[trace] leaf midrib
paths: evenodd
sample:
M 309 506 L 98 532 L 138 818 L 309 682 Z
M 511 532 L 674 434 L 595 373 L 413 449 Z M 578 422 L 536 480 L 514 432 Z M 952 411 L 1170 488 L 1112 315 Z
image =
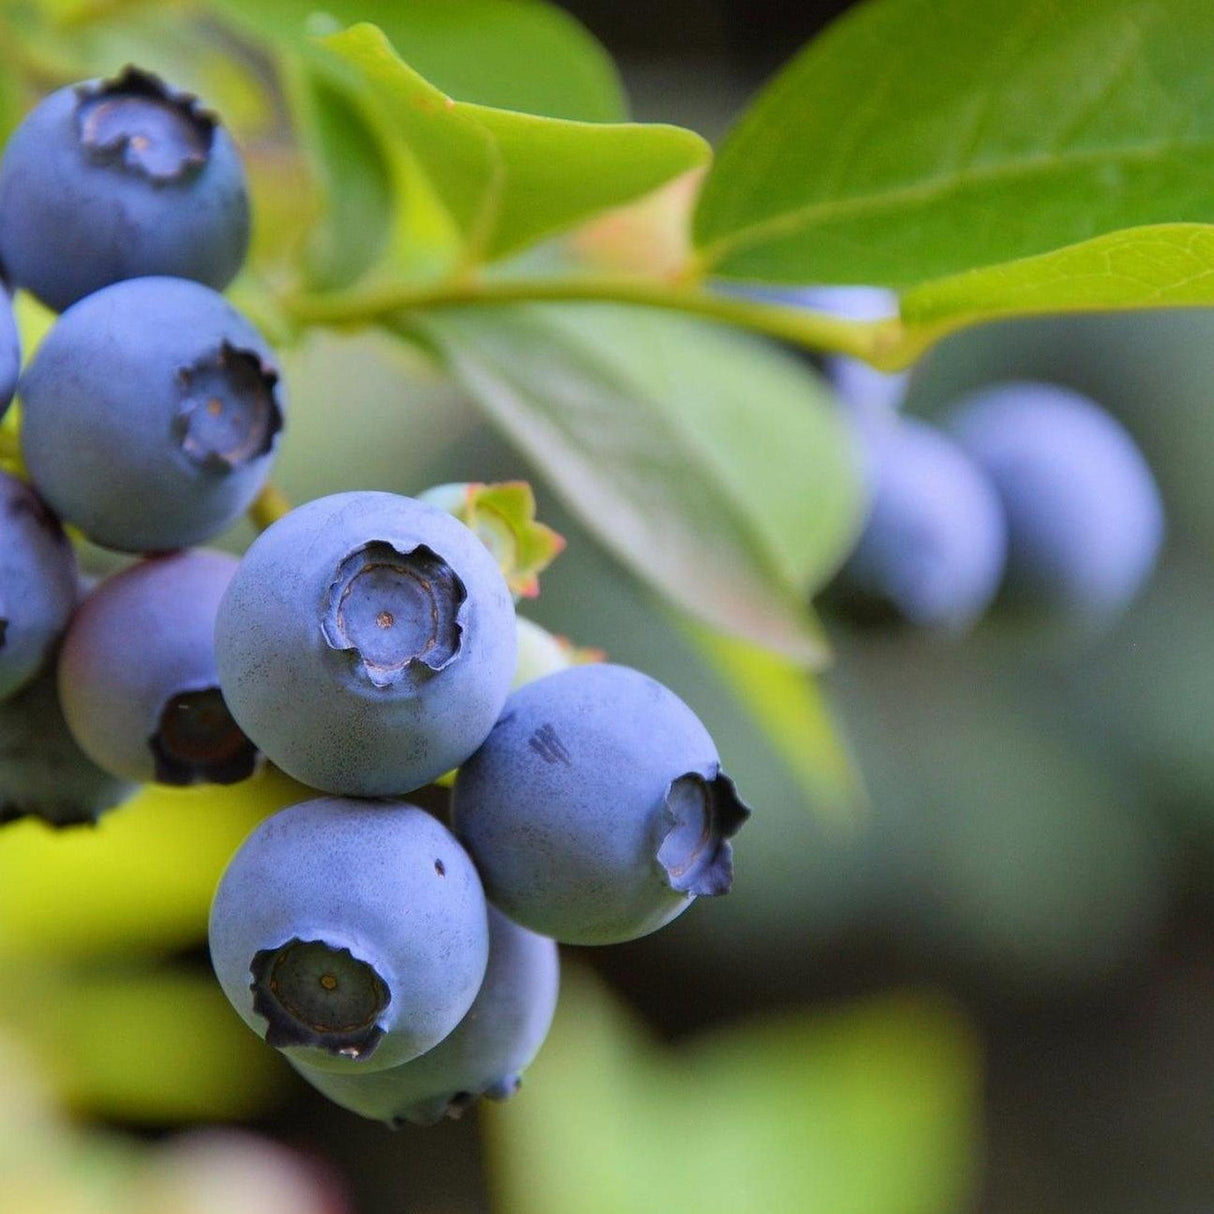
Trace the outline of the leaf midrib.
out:
M 770 239 L 790 235 L 818 224 L 876 214 L 914 202 L 927 202 L 961 191 L 973 185 L 1032 178 L 1051 170 L 1087 167 L 1097 168 L 1133 162 L 1146 162 L 1178 149 L 1214 151 L 1214 137 L 1195 139 L 1173 139 L 1129 146 L 1115 150 L 1103 149 L 1087 153 L 1038 153 L 1033 156 L 933 177 L 900 188 L 879 193 L 806 204 L 717 238 L 701 248 L 702 264 L 708 269 L 729 255 Z

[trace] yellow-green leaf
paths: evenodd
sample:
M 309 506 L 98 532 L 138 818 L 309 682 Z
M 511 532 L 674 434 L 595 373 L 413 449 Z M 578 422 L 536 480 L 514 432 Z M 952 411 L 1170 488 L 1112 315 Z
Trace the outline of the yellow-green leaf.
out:
M 502 257 L 600 212 L 644 194 L 709 158 L 708 146 L 696 134 L 673 126 L 587 123 L 547 118 L 462 102 L 450 98 L 402 61 L 380 29 L 364 24 L 321 39 L 321 44 L 359 76 L 380 109 L 382 132 L 406 145 L 464 237 L 470 262 Z

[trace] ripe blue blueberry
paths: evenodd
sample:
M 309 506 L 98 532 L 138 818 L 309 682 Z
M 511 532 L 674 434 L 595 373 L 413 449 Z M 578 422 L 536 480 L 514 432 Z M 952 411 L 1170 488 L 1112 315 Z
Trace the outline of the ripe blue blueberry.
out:
M 471 1006 L 485 974 L 488 952 L 487 912 L 481 885 L 471 861 L 445 826 L 419 808 L 400 802 L 321 798 L 290 807 L 261 823 L 240 847 L 221 878 L 210 913 L 210 944 L 213 966 L 226 995 L 249 1026 L 295 1061 L 326 1069 L 376 1070 L 405 1063 L 435 1046 L 453 1030 Z
M 513 599 L 490 553 L 469 529 L 441 510 L 386 492 L 350 492 L 308 502 L 271 526 L 249 548 L 221 604 L 217 624 L 217 654 L 221 688 L 236 720 L 270 760 L 301 782 L 329 792 L 364 796 L 398 795 L 420 787 L 463 762 L 489 733 L 507 694 L 517 659 Z
M 130 67 L 113 79 L 91 81 L 59 90 L 42 101 L 12 133 L 0 164 L 0 259 L 13 284 L 28 289 L 52 309 L 62 310 L 92 292 L 120 280 L 151 275 L 183 276 L 222 290 L 235 276 L 245 257 L 249 236 L 249 209 L 243 168 L 236 147 L 214 116 L 193 97 L 170 87 L 153 75 Z
M 11 296 L 0 279 L 0 418 L 2 418 L 11 402 L 19 375 L 21 356 L 20 338 L 13 310 Z
M 590 664 L 552 674 L 514 691 L 484 745 L 460 769 L 454 791 L 454 826 L 480 869 L 489 898 L 511 918 L 537 932 L 567 943 L 602 944 L 632 939 L 657 929 L 683 911 L 696 896 L 727 893 L 732 880 L 732 851 L 728 840 L 750 814 L 723 773 L 713 741 L 692 711 L 668 689 L 637 671 L 616 665 Z
M 494 1100 L 506 1100 L 519 1089 L 523 1070 L 532 1062 L 547 1034 L 555 1011 L 559 984 L 559 965 L 556 943 L 516 925 L 490 905 L 489 912 L 489 958 L 485 977 L 474 1003 L 459 1025 L 433 1049 L 403 1066 L 368 1073 L 330 1072 L 297 1063 L 296 1070 L 324 1095 L 357 1114 L 398 1126 L 407 1123 L 431 1126 L 446 1117 L 457 1117 L 482 1095 Z
M 101 813 L 132 798 L 139 786 L 104 772 L 80 749 L 63 718 L 53 668 L 47 668 L 19 693 L 0 703 L 0 823 L 26 816 L 38 817 L 56 826 L 93 823 Z
M 100 767 L 128 779 L 186 786 L 195 782 L 233 783 L 254 774 L 259 754 L 231 718 L 219 690 L 214 653 L 214 627 L 219 601 L 237 566 L 237 558 L 218 552 L 191 550 L 136 563 L 107 579 L 89 593 L 71 621 L 59 658 L 59 688 L 64 714 L 77 741 Z
M 1149 467 L 1130 435 L 1115 419 L 1087 397 L 1058 385 L 1026 381 L 1001 384 L 980 391 L 959 404 L 950 425 L 959 442 L 984 469 L 1000 494 L 1008 525 L 1008 563 L 1002 598 L 1010 610 L 1075 623 L 1106 620 L 1125 608 L 1152 572 L 1163 540 L 1165 525 L 1161 496 Z
M 74 550 L 58 523 L 31 487 L 13 476 L 0 471 L 0 699 L 10 695 L 30 679 L 43 664 L 67 623 L 78 598 L 78 571 Z
M 283 419 L 284 397 L 273 354 L 255 329 L 212 289 L 183 279 L 156 277 L 124 280 L 87 297 L 63 314 L 40 346 L 18 385 L 23 406 L 21 446 L 32 480 L 55 511 L 101 545 L 133 552 L 174 549 L 205 541 L 229 525 L 248 507 L 268 476 Z
M 1007 543 L 1006 526 L 998 494 L 983 471 L 950 436 L 911 418 L 890 419 L 888 423 L 857 427 L 868 453 L 871 500 L 869 515 L 860 538 L 832 588 L 832 596 L 852 618 L 864 622 L 895 620 L 919 626 L 961 631 L 973 624 L 995 598 L 1003 571 Z

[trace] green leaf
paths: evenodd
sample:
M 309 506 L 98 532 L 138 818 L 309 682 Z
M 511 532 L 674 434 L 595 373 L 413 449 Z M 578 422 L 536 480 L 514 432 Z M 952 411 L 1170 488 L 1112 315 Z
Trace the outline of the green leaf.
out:
M 940 1001 L 912 995 L 891 996 L 833 1013 L 753 1020 L 672 1050 L 659 1048 L 582 970 L 568 965 L 553 1032 L 526 1077 L 524 1094 L 510 1105 L 486 1109 L 491 1184 L 499 1207 L 537 1214 L 658 1214 L 693 1210 L 700 1214 L 946 1214 L 966 1208 L 976 1173 L 980 1103 L 977 1053 L 972 1031 L 956 1011 Z
M 577 21 L 557 6 L 533 0 L 428 0 L 329 0 L 319 5 L 312 0 L 218 0 L 223 13 L 278 46 L 285 40 L 301 42 L 308 36 L 361 22 L 370 22 L 380 27 L 402 57 L 438 88 L 465 101 L 552 117 L 593 122 L 619 121 L 627 115 L 619 77 L 607 53 Z
M 1089 0 L 1061 5 L 1052 0 L 1008 0 L 997 6 L 966 0 L 876 0 L 856 7 L 804 51 L 760 97 L 729 136 L 706 183 L 695 222 L 695 237 L 705 265 L 719 275 L 784 282 L 862 282 L 900 287 L 982 266 L 1030 256 L 1130 226 L 1209 219 L 1214 211 L 1214 9 L 1206 0 Z
M 993 320 L 1042 313 L 1121 310 L 1175 306 L 1214 306 L 1214 225 L 1170 224 L 1127 229 L 1042 255 L 929 282 L 908 291 L 900 301 L 907 342 L 924 346 L 952 331 Z
M 841 734 L 821 686 L 811 674 L 773 651 L 695 624 L 688 624 L 688 630 L 697 647 L 747 710 L 806 795 L 807 802 L 828 817 L 853 820 L 867 805 L 867 795 L 861 774 Z
M 317 71 L 299 70 L 295 90 L 296 112 L 303 117 L 307 136 L 303 141 L 323 203 L 323 213 L 308 233 L 309 280 L 316 286 L 327 289 L 349 284 L 366 272 L 387 252 L 395 203 L 393 175 L 375 135 L 354 102 Z
M 135 800 L 103 816 L 95 828 L 53 829 L 30 818 L 4 826 L 0 834 L 0 957 L 89 958 L 103 952 L 158 953 L 194 945 L 205 937 L 210 901 L 222 870 L 246 834 L 267 814 L 310 795 L 305 790 L 273 771 L 241 786 L 239 793 L 227 788 L 175 790 L 149 785 Z
M 824 388 L 804 364 L 764 343 L 716 326 L 649 311 L 598 305 L 513 307 L 428 312 L 415 323 L 440 347 L 452 372 L 498 426 L 535 463 L 582 521 L 627 564 L 676 604 L 719 629 L 749 638 L 802 663 L 822 660 L 826 645 L 807 611 L 808 596 L 832 574 L 853 540 L 861 509 L 861 492 L 850 439 Z
M 280 1060 L 238 1019 L 211 974 L 161 968 L 104 970 L 96 972 L 49 969 L 39 961 L 26 968 L 10 964 L 8 980 L 0 994 L 0 1025 L 16 1032 L 34 1049 L 59 1096 L 74 1108 L 105 1116 L 149 1122 L 247 1117 L 265 1108 L 287 1075 Z
M 536 503 L 531 486 L 525 480 L 493 483 L 470 482 L 450 483 L 432 487 L 419 495 L 420 499 L 452 514 L 473 531 L 493 554 L 514 598 L 534 598 L 540 593 L 538 577 L 564 549 L 566 540 L 554 530 L 536 519 Z
M 360 77 L 369 99 L 378 105 L 383 137 L 396 140 L 410 151 L 465 240 L 468 260 L 500 258 L 607 209 L 642 195 L 709 158 L 708 146 L 694 133 L 673 126 L 581 123 L 522 114 L 453 100 L 404 63 L 376 26 L 360 25 L 323 39 L 323 45 Z

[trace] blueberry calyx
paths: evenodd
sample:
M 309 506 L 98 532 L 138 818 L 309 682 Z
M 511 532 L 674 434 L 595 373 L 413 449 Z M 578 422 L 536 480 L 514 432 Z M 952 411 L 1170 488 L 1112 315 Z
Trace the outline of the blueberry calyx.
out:
M 468 595 L 462 581 L 442 558 L 424 544 L 404 552 L 389 542 L 374 540 L 353 549 L 339 563 L 329 590 L 321 631 L 330 648 L 353 655 L 361 672 L 375 688 L 386 688 L 406 681 L 416 688 L 452 663 L 459 657 L 463 627 L 460 617 Z
M 183 399 L 173 423 L 173 435 L 184 455 L 206 471 L 227 474 L 270 453 L 276 435 L 283 429 L 283 416 L 275 394 L 279 376 L 255 351 L 238 348 L 224 340 L 216 353 L 178 371 L 177 380 Z
M 98 160 L 111 162 L 160 184 L 181 180 L 203 169 L 209 159 L 217 118 L 192 94 L 171 88 L 157 76 L 128 64 L 117 77 L 78 86 L 77 122 L 81 146 Z
M 731 779 L 718 770 L 709 778 L 697 772 L 684 773 L 669 784 L 664 801 L 664 816 L 670 827 L 656 852 L 671 889 L 693 896 L 714 896 L 729 893 L 733 876 L 732 847 L 728 841 L 750 817 L 751 810 L 740 798 Z
M 268 1021 L 264 1040 L 278 1048 L 297 1046 L 319 1047 L 330 1053 L 358 1060 L 371 1056 L 386 1030 L 377 1022 L 392 998 L 387 985 L 371 965 L 354 957 L 348 948 L 335 947 L 323 941 L 293 939 L 278 948 L 257 951 L 250 966 L 253 1010 Z
M 177 694 L 169 699 L 160 713 L 157 730 L 148 741 L 154 756 L 156 781 L 164 784 L 184 786 L 200 782 L 223 784 L 237 783 L 251 776 L 259 765 L 260 753 L 231 717 L 219 687 L 211 687 Z

